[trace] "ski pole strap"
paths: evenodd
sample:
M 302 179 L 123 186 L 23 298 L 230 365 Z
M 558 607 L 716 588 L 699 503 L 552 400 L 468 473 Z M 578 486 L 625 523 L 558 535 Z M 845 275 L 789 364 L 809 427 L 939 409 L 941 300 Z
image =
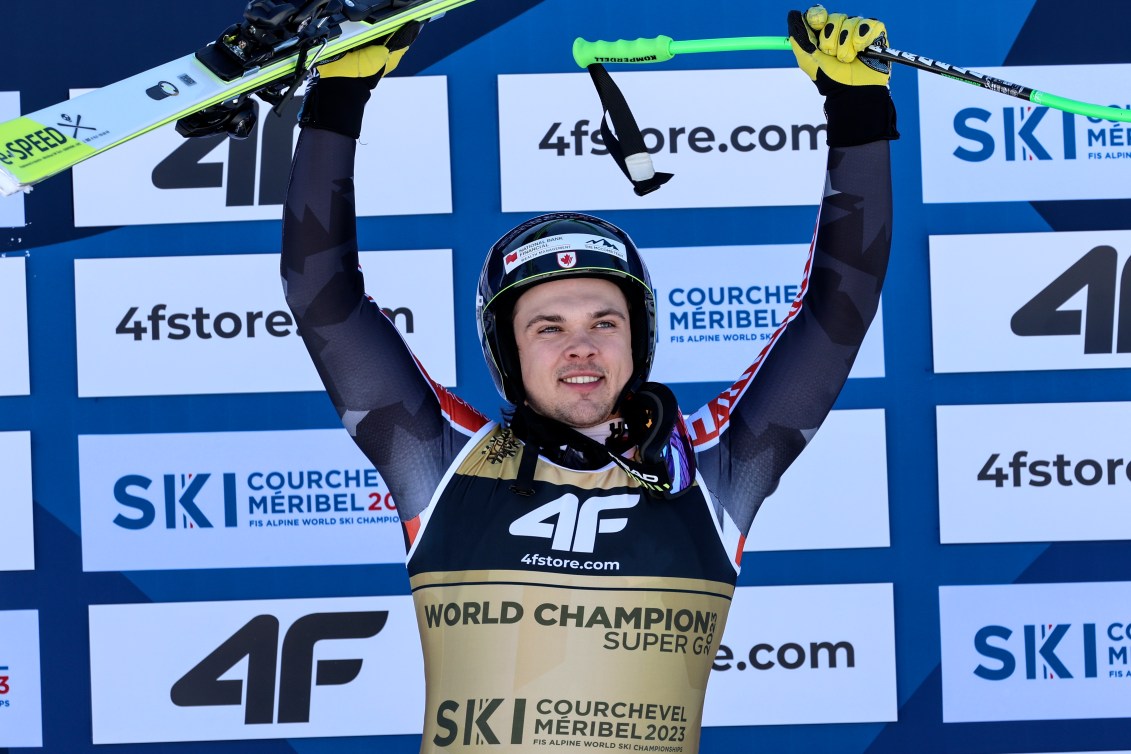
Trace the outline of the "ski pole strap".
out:
M 285 91 L 274 105 L 272 112 L 277 116 L 281 116 L 286 103 L 292 98 L 309 71 L 308 58 L 309 51 L 315 45 L 308 41 L 301 44 L 295 70 L 291 81 Z M 325 42 L 321 41 L 321 46 L 325 48 Z
M 631 182 L 637 195 L 644 196 L 656 190 L 672 178 L 672 174 L 656 172 L 637 123 L 623 94 L 602 64 L 593 63 L 588 69 L 602 104 L 601 133 L 606 147 L 620 169 Z

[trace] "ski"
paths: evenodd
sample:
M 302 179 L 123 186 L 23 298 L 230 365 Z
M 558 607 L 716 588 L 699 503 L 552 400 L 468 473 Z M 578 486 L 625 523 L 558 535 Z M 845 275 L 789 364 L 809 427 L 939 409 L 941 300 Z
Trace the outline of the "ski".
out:
M 247 98 L 253 93 L 273 105 L 279 105 L 291 95 L 311 66 L 390 33 L 409 22 L 433 19 L 474 0 L 251 0 L 241 23 L 231 26 L 199 51 L 56 105 L 0 123 L 0 196 L 29 191 L 34 185 L 118 145 L 176 121 L 180 134 L 189 136 L 226 131 L 237 138 L 251 129 L 255 112 Z

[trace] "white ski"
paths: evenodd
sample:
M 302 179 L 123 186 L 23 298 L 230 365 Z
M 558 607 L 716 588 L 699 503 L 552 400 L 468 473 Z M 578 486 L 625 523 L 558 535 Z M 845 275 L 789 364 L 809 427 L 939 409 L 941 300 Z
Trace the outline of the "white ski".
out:
M 220 40 L 195 53 L 58 104 L 0 124 L 0 196 L 30 191 L 32 186 L 89 158 L 164 125 L 251 93 L 292 79 L 300 62 L 299 38 L 281 40 L 273 47 L 278 53 L 265 64 L 236 69 L 235 77 L 227 81 L 199 58 L 208 53 L 213 60 L 224 57 L 216 48 Z M 349 21 L 340 15 L 315 18 L 302 41 L 308 44 L 304 64 L 339 54 L 391 32 L 409 22 L 434 18 L 474 0 L 390 0 L 366 3 L 380 9 L 374 21 Z M 352 9 L 356 3 L 343 0 Z

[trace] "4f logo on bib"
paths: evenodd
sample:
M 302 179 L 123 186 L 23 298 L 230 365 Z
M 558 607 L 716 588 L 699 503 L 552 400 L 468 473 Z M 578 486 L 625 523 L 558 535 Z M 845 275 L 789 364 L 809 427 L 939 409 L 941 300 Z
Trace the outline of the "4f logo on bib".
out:
M 566 494 L 533 510 L 514 521 L 509 528 L 509 533 L 516 536 L 538 537 L 551 540 L 551 549 L 581 553 L 593 553 L 597 534 L 607 534 L 619 532 L 625 529 L 628 519 L 623 517 L 602 516 L 609 511 L 630 509 L 636 506 L 640 499 L 639 495 L 628 494 L 589 498 L 582 502 L 576 495 Z

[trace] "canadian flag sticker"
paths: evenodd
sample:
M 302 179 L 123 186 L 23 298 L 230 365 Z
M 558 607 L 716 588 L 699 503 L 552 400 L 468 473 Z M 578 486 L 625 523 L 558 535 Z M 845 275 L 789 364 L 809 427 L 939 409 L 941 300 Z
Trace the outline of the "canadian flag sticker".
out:
M 571 252 L 566 252 L 558 254 L 558 260 L 559 266 L 566 269 L 574 267 L 577 263 L 577 257 L 575 253 Z

